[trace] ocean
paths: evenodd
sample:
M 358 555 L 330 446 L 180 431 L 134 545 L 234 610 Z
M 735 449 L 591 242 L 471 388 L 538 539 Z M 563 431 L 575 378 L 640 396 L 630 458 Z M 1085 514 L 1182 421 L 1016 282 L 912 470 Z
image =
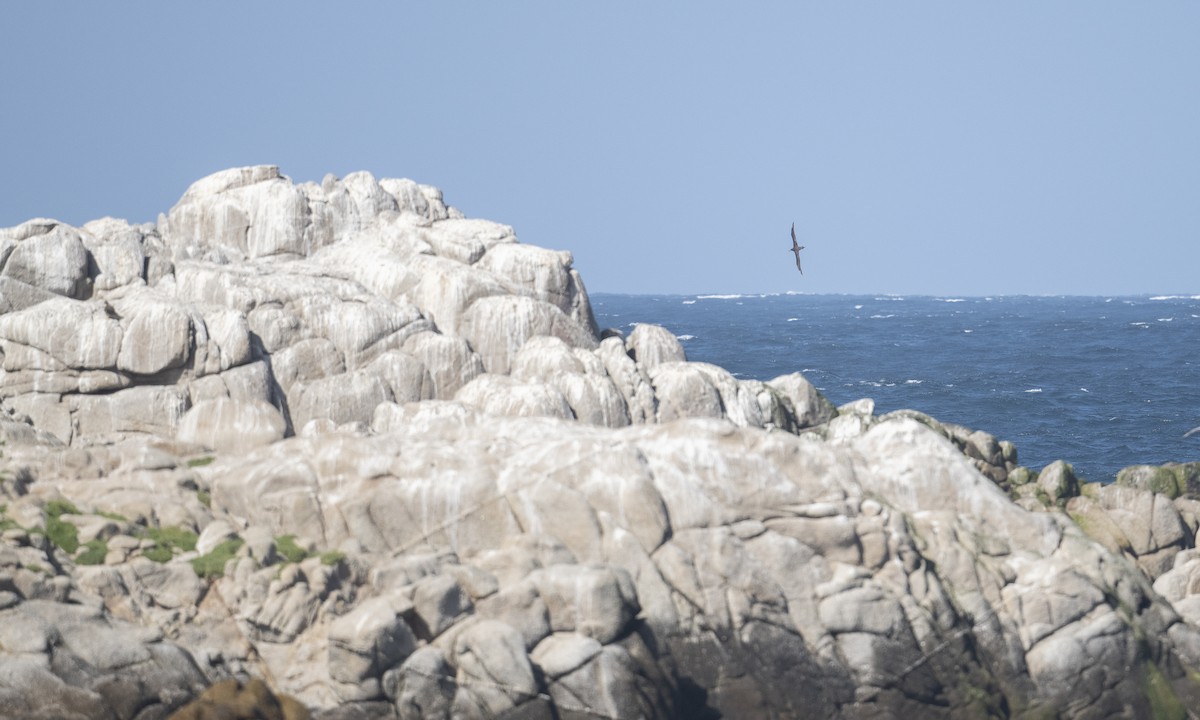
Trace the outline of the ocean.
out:
M 985 431 L 1017 445 L 1019 462 L 1035 470 L 1062 458 L 1086 481 L 1111 482 L 1121 468 L 1131 465 L 1200 460 L 1200 434 L 1184 439 L 1183 434 L 1200 423 L 1200 295 L 1115 297 L 1037 296 L 960 297 L 784 294 L 758 295 L 627 295 L 596 293 L 590 295 L 598 324 L 628 332 L 639 322 L 661 324 L 680 338 L 690 360 L 720 364 L 736 377 L 764 380 L 799 370 L 836 405 L 867 397 L 875 400 L 877 414 L 901 408 L 917 409 L 938 419 Z

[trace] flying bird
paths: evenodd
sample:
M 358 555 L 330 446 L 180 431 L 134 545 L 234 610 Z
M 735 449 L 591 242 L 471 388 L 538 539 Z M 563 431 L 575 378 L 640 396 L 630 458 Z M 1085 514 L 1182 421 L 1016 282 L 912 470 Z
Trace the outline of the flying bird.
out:
M 791 229 L 792 248 L 789 250 L 795 254 L 797 268 L 802 275 L 803 273 L 800 260 L 800 251 L 806 247 L 798 244 L 794 227 L 794 222 Z

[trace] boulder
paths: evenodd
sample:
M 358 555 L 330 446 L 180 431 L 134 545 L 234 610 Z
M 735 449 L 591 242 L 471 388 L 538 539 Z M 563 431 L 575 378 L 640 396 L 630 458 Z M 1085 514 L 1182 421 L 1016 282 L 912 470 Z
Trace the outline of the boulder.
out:
M 1060 460 L 1045 467 L 1038 476 L 1036 483 L 1038 489 L 1045 494 L 1048 501 L 1052 503 L 1063 502 L 1070 498 L 1078 495 L 1080 491 L 1080 486 L 1071 465 Z
M 70 226 L 52 221 L 38 221 L 34 220 L 11 230 L 5 235 L 0 235 L 0 275 L 63 297 L 80 300 L 91 294 L 91 288 L 88 279 L 89 255 L 78 231 Z
M 525 296 L 489 296 L 475 300 L 462 317 L 462 334 L 480 357 L 486 372 L 507 375 L 517 351 L 531 337 L 542 335 L 555 336 L 565 341 L 569 346 L 593 349 L 597 342 L 585 326 L 571 319 L 557 307 L 545 301 Z
M 192 184 L 168 214 L 162 230 L 163 238 L 172 249 L 175 259 L 194 258 L 218 260 L 252 259 L 280 255 L 302 255 L 311 248 L 311 231 L 308 227 L 307 203 L 303 193 L 282 176 L 274 165 L 221 171 Z
M 57 297 L 16 312 L 0 315 L 0 347 L 5 352 L 5 370 L 28 369 L 60 370 L 65 369 L 116 369 L 123 338 L 122 326 L 109 308 L 101 304 L 80 302 Z
M 458 391 L 455 396 L 456 401 L 487 415 L 517 417 L 554 417 L 564 419 L 574 419 L 574 412 L 564 396 L 554 387 L 539 383 L 524 383 L 505 375 L 487 373 L 477 377 Z
M 202 401 L 193 406 L 181 417 L 176 437 L 181 441 L 202 445 L 220 452 L 241 453 L 282 439 L 286 428 L 285 421 L 276 408 L 260 400 L 239 400 L 227 398 L 216 398 Z
M 639 323 L 625 342 L 629 355 L 640 365 L 648 371 L 661 363 L 686 361 L 686 355 L 682 345 L 676 337 L 663 327 L 656 325 Z
M 388 597 L 376 597 L 359 604 L 352 612 L 337 619 L 329 626 L 329 669 L 331 678 L 343 683 L 358 683 L 368 678 L 380 676 L 384 671 L 402 662 L 415 650 L 417 641 L 402 616 L 407 604 Z
M 414 334 L 405 341 L 403 349 L 422 363 L 429 375 L 432 397 L 441 400 L 449 400 L 465 385 L 484 372 L 482 362 L 464 339 L 433 332 L 420 332 Z
M 165 370 L 182 366 L 191 354 L 193 331 L 190 317 L 175 303 L 159 301 L 147 296 L 135 296 L 122 299 L 115 306 L 122 319 L 123 335 L 117 361 L 117 370 L 134 375 L 153 375 Z
M 0 611 L 0 645 L 6 652 L 0 654 L 0 705 L 13 717 L 131 717 L 136 710 L 152 709 L 164 715 L 182 706 L 205 686 L 204 677 L 186 650 L 163 640 L 161 632 L 110 619 L 91 608 L 46 600 L 29 600 Z
M 144 245 L 148 228 L 129 225 L 126 221 L 112 218 L 103 218 L 84 225 L 81 238 L 91 258 L 92 270 L 96 275 L 92 278 L 93 288 L 97 293 L 103 293 L 127 286 L 145 284 L 148 259 Z
M 800 373 L 794 373 L 777 377 L 767 382 L 769 386 L 782 394 L 792 417 L 799 428 L 815 427 L 833 420 L 838 414 L 837 408 L 829 401 Z

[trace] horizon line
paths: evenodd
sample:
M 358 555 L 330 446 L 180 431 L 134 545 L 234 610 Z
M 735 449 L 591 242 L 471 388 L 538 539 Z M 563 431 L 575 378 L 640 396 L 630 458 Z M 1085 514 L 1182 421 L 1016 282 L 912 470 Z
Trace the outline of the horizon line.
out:
M 917 292 L 911 293 L 881 292 L 820 292 L 798 291 L 766 292 L 625 292 L 598 290 L 588 290 L 588 296 L 607 295 L 673 297 L 689 297 L 699 299 L 727 299 L 802 296 L 813 296 L 914 298 L 965 299 L 1017 298 L 1140 298 L 1156 300 L 1200 300 L 1200 293 L 1166 293 L 1154 292 L 1098 294 L 1094 293 L 996 293 L 974 294 Z

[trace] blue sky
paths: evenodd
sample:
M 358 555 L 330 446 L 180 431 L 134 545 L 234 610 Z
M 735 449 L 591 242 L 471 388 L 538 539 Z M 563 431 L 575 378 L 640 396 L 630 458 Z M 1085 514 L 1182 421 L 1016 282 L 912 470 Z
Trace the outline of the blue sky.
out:
M 388 3 L 232 2 L 14 3 L 5 8 L 5 48 L 0 57 L 0 227 L 45 215 L 78 225 L 105 214 L 144 222 L 169 209 L 193 180 L 226 167 L 270 162 L 298 182 L 359 170 L 435 184 L 466 214 L 512 224 L 523 242 L 572 251 L 590 291 L 698 293 L 742 292 L 913 293 L 958 295 L 1200 293 L 1200 3 L 1075 1 L 1043 3 L 921 2 L 628 2 Z M 787 251 L 792 221 L 806 247 L 802 277 Z

